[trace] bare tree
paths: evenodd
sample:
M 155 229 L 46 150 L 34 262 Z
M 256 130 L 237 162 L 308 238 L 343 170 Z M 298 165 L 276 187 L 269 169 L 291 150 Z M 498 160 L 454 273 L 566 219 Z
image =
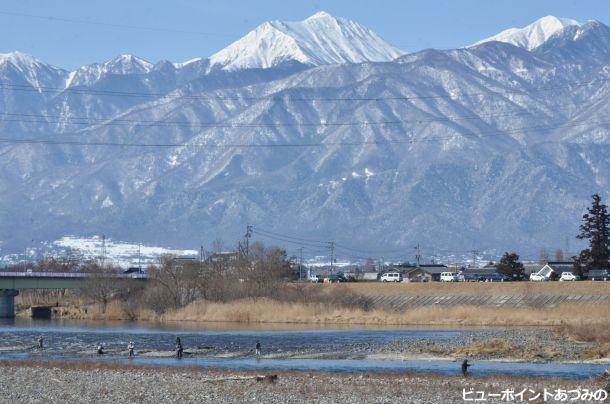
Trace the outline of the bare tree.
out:
M 564 261 L 564 255 L 563 250 L 559 248 L 559 249 L 556 250 L 554 256 L 555 261 L 562 262 L 560 261 Z
M 115 276 L 120 272 L 120 268 L 116 267 L 103 267 L 96 263 L 92 263 L 82 267 L 82 271 L 88 273 L 88 277 L 85 280 L 81 290 L 82 295 L 100 304 L 102 313 L 105 313 L 108 303 L 117 296 L 123 286 L 122 281 Z
M 153 265 L 148 268 L 149 281 L 151 286 L 148 291 L 148 303 L 153 306 L 154 311 L 161 312 L 168 308 L 174 308 L 181 307 L 193 301 L 198 295 L 198 290 L 199 264 L 195 262 L 182 262 L 173 256 L 162 256 L 158 265 Z
M 546 248 L 542 248 L 540 251 L 539 258 L 539 264 L 541 265 L 545 265 L 548 263 L 549 259 L 549 254 Z

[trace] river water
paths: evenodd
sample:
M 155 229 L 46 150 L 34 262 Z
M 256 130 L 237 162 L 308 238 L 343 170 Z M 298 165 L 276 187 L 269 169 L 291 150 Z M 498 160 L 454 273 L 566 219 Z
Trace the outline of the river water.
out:
M 82 359 L 165 366 L 189 366 L 252 370 L 285 370 L 347 372 L 353 373 L 372 372 L 420 372 L 442 374 L 459 374 L 460 363 L 449 360 L 387 360 L 371 359 L 370 356 L 397 342 L 407 340 L 432 341 L 436 344 L 482 331 L 478 329 L 406 329 L 402 328 L 370 329 L 366 328 L 320 329 L 289 328 L 269 329 L 227 329 L 227 324 L 195 328 L 179 325 L 115 322 L 111 323 L 75 321 L 17 319 L 0 323 L 0 360 L 51 359 L 78 360 Z M 469 371 L 474 375 L 506 374 L 510 375 L 576 378 L 586 378 L 601 374 L 608 365 L 579 363 L 566 364 L 483 361 L 476 361 Z M 175 336 L 180 336 L 186 353 L 182 359 L 173 358 Z M 131 340 L 135 343 L 137 355 L 132 359 L 126 358 L 126 346 Z M 253 348 L 257 340 L 261 342 L 263 354 L 260 358 L 255 357 Z M 95 356 L 95 347 L 102 342 L 108 354 Z M 44 350 L 34 348 L 40 335 L 44 340 Z

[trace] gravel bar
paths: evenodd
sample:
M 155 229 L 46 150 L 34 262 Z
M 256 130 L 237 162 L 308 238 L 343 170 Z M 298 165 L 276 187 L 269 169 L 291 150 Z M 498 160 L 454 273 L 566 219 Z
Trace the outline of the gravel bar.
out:
M 261 380 L 257 380 L 258 373 L 211 370 L 109 365 L 105 366 L 86 361 L 75 363 L 42 361 L 38 362 L 7 362 L 0 365 L 0 403 L 209 403 L 242 403 L 246 402 L 287 403 L 463 403 L 463 390 L 496 393 L 506 389 L 543 391 L 543 389 L 573 389 L 581 387 L 598 389 L 605 385 L 605 380 L 597 379 L 573 381 L 556 379 L 501 377 L 478 378 L 446 377 L 427 375 L 362 374 L 358 375 L 294 372 L 279 373 L 276 380 L 261 376 Z M 490 398 L 485 402 L 506 402 L 499 399 Z

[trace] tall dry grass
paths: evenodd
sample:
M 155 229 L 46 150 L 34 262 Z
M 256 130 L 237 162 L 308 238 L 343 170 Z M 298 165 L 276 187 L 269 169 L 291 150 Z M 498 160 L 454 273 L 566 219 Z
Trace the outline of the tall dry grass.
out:
M 583 319 L 579 319 L 563 323 L 559 329 L 562 334 L 575 340 L 581 342 L 610 343 L 610 319 L 608 315 L 605 316 L 592 321 L 586 321 Z
M 364 306 L 334 303 L 327 300 L 300 302 L 281 301 L 269 298 L 249 298 L 224 303 L 197 300 L 182 308 L 169 310 L 162 314 L 141 307 L 134 313 L 126 308 L 124 303 L 117 301 L 111 302 L 103 313 L 99 305 L 72 305 L 60 307 L 59 315 L 64 318 L 102 320 L 134 320 L 153 321 L 223 322 L 246 323 L 278 323 L 338 325 L 370 325 L 389 326 L 393 325 L 414 326 L 558 326 L 563 334 L 577 340 L 602 342 L 607 341 L 608 334 L 604 331 L 610 329 L 610 322 L 607 314 L 610 309 L 610 302 L 598 303 L 562 304 L 553 308 L 480 306 L 466 305 L 450 307 L 438 305 L 413 308 L 400 312 Z M 29 314 L 24 311 L 19 314 L 25 316 Z
M 166 313 L 158 319 L 169 321 L 200 321 L 258 323 L 298 323 L 331 324 L 394 325 L 483 326 L 566 326 L 573 323 L 575 318 L 584 323 L 596 322 L 606 317 L 610 307 L 610 303 L 596 304 L 582 304 L 578 306 L 564 304 L 554 308 L 517 308 L 486 306 L 458 306 L 454 307 L 438 306 L 418 307 L 401 313 L 379 309 L 365 310 L 353 307 L 340 307 L 317 303 L 298 304 L 282 302 L 266 298 L 241 300 L 228 303 L 197 301 L 183 308 Z

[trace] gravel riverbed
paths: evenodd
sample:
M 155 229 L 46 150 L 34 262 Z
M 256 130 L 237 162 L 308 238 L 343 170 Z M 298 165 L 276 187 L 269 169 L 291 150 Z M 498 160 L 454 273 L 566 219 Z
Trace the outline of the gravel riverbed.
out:
M 0 365 L 0 403 L 129 403 L 136 402 L 175 403 L 234 403 L 253 402 L 276 403 L 395 403 L 463 403 L 463 392 L 481 392 L 495 394 L 505 390 L 521 391 L 525 389 L 542 392 L 545 388 L 549 391 L 556 389 L 601 388 L 606 383 L 601 379 L 572 381 L 555 379 L 498 377 L 480 378 L 445 377 L 432 375 L 352 374 L 305 373 L 293 372 L 278 373 L 274 382 L 265 379 L 257 381 L 257 373 L 193 369 L 183 369 L 110 365 L 102 365 L 87 361 L 75 362 L 5 362 Z M 490 398 L 485 402 L 507 402 L 498 398 Z

